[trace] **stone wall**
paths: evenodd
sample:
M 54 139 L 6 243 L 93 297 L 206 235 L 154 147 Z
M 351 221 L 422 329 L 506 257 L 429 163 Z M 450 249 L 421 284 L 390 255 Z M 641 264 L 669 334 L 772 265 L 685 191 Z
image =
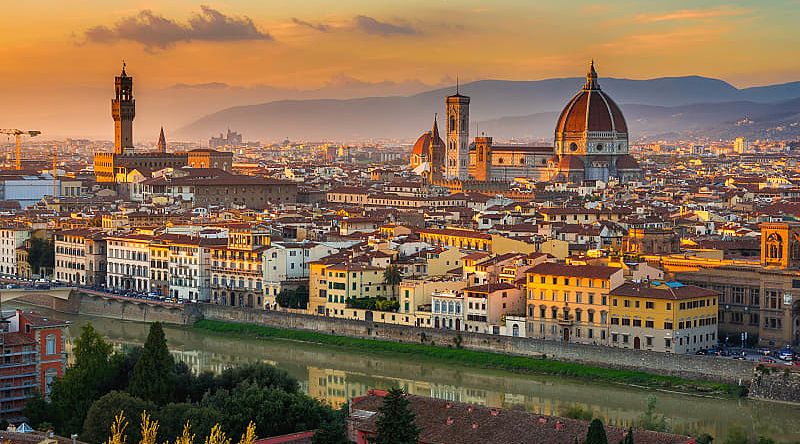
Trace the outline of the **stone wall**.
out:
M 155 303 L 147 303 L 143 301 L 133 301 L 102 297 L 84 293 L 79 293 L 79 314 L 110 318 L 129 321 L 146 322 L 158 322 L 182 325 L 189 325 L 196 320 L 189 316 L 183 306 L 164 305 Z
M 612 368 L 639 370 L 659 374 L 746 384 L 752 379 L 755 364 L 751 362 L 692 355 L 682 355 L 557 342 L 526 338 L 518 338 L 434 329 L 424 329 L 388 324 L 355 321 L 317 316 L 255 310 L 207 304 L 201 304 L 190 307 L 198 312 L 186 316 L 193 319 L 200 318 L 267 325 L 281 328 L 309 330 L 336 335 L 403 342 L 421 342 L 424 333 L 425 342 L 443 346 L 455 345 L 458 340 L 465 349 L 498 352 L 521 356 L 540 357 Z
M 51 296 L 47 294 L 38 294 L 34 293 L 22 295 L 15 298 L 11 301 L 17 301 L 31 306 L 43 308 L 55 311 L 61 313 L 78 314 L 79 308 L 79 298 L 74 290 L 70 295 L 68 299 L 62 299 Z
M 789 366 L 767 366 L 759 365 L 755 371 L 750 390 L 748 395 L 752 398 L 791 403 L 800 403 L 800 370 Z

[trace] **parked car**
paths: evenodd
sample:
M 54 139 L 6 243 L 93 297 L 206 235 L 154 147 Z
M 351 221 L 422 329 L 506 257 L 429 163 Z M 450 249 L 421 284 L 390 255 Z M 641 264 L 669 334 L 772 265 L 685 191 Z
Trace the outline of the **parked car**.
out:
M 774 358 L 767 356 L 763 356 L 758 359 L 758 362 L 764 363 L 768 363 L 773 364 L 777 362 Z
M 778 354 L 778 358 L 785 361 L 792 361 L 795 357 L 796 355 L 794 351 L 791 347 L 785 347 L 779 351 Z

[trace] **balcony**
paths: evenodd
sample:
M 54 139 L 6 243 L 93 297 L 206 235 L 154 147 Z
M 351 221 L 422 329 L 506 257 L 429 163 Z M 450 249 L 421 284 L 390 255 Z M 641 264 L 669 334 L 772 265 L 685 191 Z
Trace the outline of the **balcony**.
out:
M 574 316 L 572 315 L 566 314 L 568 315 L 561 314 L 556 319 L 558 324 L 562 326 L 570 326 L 574 325 Z

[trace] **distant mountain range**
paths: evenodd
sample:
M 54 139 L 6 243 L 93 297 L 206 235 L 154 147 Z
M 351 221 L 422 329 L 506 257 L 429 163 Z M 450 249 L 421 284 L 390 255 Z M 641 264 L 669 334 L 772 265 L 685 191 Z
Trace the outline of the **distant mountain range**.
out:
M 629 125 L 632 138 L 676 138 L 699 135 L 714 138 L 727 138 L 741 135 L 751 138 L 792 138 L 800 136 L 800 82 L 739 89 L 721 80 L 695 76 L 640 80 L 601 78 L 600 85 L 622 107 Z M 372 97 L 337 100 L 319 99 L 273 101 L 260 104 L 226 108 L 203 117 L 181 128 L 176 135 L 188 138 L 205 138 L 223 128 L 229 127 L 243 133 L 246 139 L 278 140 L 286 137 L 296 140 L 323 140 L 412 139 L 431 127 L 434 113 L 444 114 L 444 96 L 454 93 L 454 88 L 440 88 L 408 96 Z M 459 92 L 470 96 L 471 133 L 482 132 L 500 139 L 551 139 L 557 114 L 569 99 L 583 84 L 583 78 L 563 78 L 534 81 L 484 80 L 462 85 Z

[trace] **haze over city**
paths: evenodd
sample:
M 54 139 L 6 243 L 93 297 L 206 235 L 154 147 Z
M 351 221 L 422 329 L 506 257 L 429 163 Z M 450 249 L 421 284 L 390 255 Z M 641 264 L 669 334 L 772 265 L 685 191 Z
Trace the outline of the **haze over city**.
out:
M 141 109 L 140 130 L 154 141 L 160 124 L 175 130 L 204 115 L 230 106 L 262 103 L 280 99 L 343 98 L 410 94 L 454 84 L 457 76 L 464 83 L 485 79 L 528 80 L 580 76 L 588 60 L 596 59 L 604 77 L 640 79 L 696 75 L 722 79 L 739 88 L 797 81 L 800 63 L 794 51 L 800 36 L 782 31 L 800 19 L 796 0 L 775 1 L 587 2 L 472 1 L 344 2 L 267 2 L 233 1 L 203 5 L 188 1 L 157 3 L 142 1 L 29 2 L 15 5 L 13 17 L 0 32 L 4 46 L 0 53 L 0 91 L 5 105 L 0 118 L 12 126 L 47 125 L 49 135 L 111 137 L 103 121 L 107 96 L 104 82 L 125 59 L 136 74 Z

